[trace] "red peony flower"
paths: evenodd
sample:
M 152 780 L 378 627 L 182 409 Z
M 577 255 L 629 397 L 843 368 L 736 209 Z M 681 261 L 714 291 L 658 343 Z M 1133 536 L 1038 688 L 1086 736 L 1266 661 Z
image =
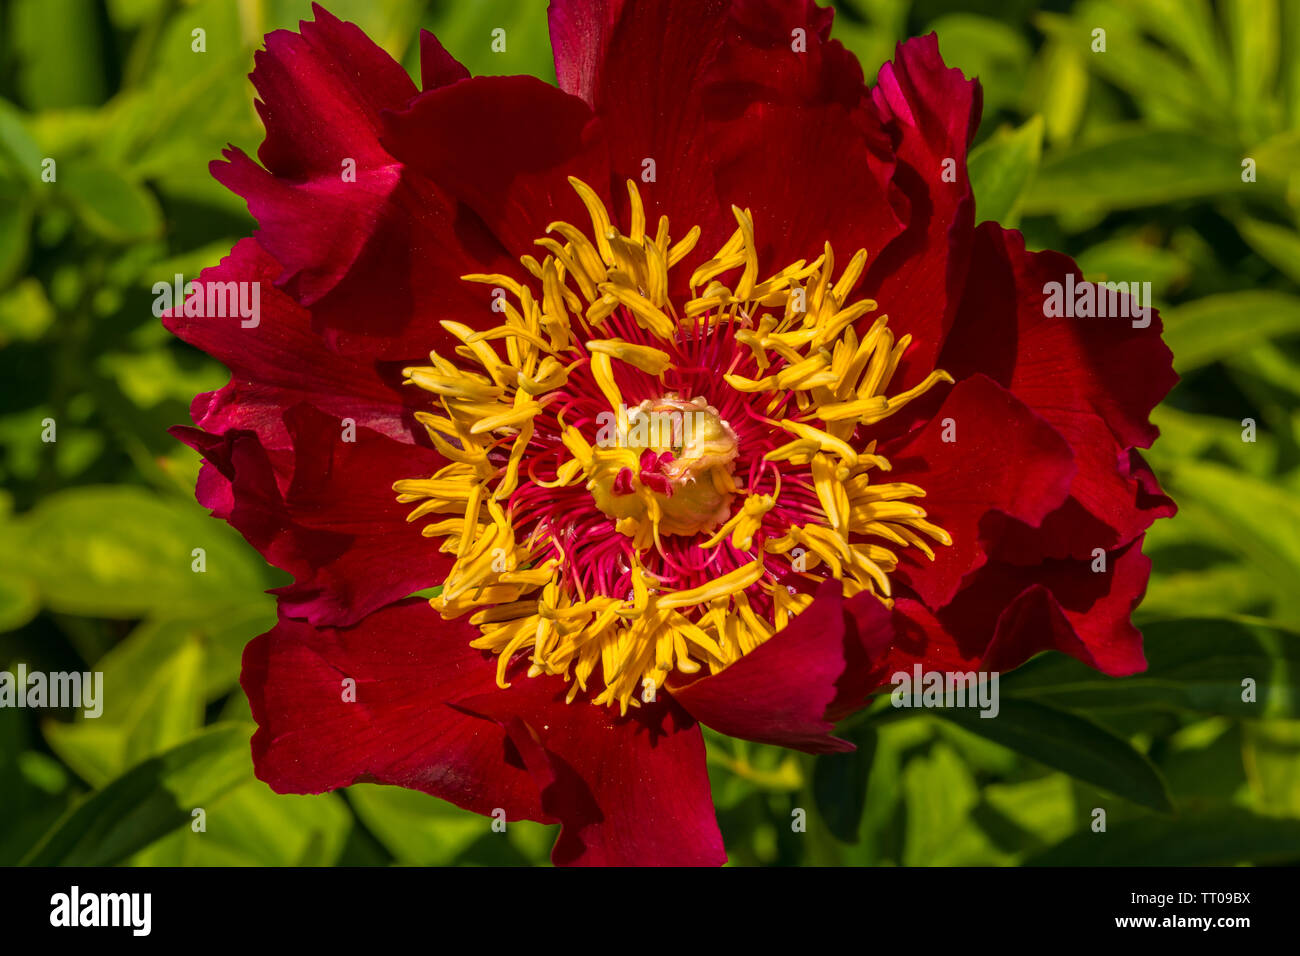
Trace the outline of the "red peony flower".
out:
M 174 432 L 204 456 L 197 497 L 295 580 L 279 594 L 280 623 L 246 648 L 242 681 L 259 727 L 252 744 L 257 774 L 279 792 L 316 793 L 364 780 L 417 788 L 475 811 L 562 824 L 555 862 L 717 864 L 726 860 L 707 779 L 700 723 L 733 736 L 821 753 L 849 748 L 830 731 L 901 669 L 1003 671 L 1054 648 L 1114 676 L 1144 668 L 1141 640 L 1129 617 L 1148 580 L 1143 531 L 1173 509 L 1137 451 L 1157 436 L 1147 414 L 1176 381 L 1158 324 L 1049 316 L 1044 287 L 1083 279 L 1066 256 L 1027 252 L 1019 233 L 976 221 L 964 159 L 980 117 L 980 87 L 942 64 L 933 35 L 903 44 L 869 90 L 856 59 L 828 37 L 832 11 L 802 2 L 551 0 L 550 21 L 559 89 L 527 76 L 473 78 L 428 33 L 421 37 L 422 91 L 356 28 L 317 8 L 315 21 L 269 36 L 252 75 L 267 133 L 256 161 L 232 148 L 212 173 L 247 201 L 261 228 L 200 277 L 200 293 L 260 282 L 257 321 L 175 312 L 167 327 L 231 368 L 230 384 L 194 401 L 195 427 Z M 441 583 L 432 602 L 410 595 Z

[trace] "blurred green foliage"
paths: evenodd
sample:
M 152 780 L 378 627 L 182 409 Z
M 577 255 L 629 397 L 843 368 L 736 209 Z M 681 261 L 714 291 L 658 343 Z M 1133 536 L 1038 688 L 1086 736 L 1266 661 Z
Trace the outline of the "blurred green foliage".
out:
M 903 37 L 936 30 L 945 59 L 983 81 L 986 116 L 970 163 L 981 217 L 1020 227 L 1031 245 L 1074 254 L 1090 279 L 1151 280 L 1183 382 L 1154 416 L 1164 435 L 1148 457 L 1182 509 L 1147 536 L 1155 573 L 1140 618 L 1152 668 L 1137 677 L 1112 681 L 1060 656 L 1042 657 L 1003 679 L 1001 720 L 873 708 L 845 727 L 858 752 L 817 759 L 708 734 L 710 769 L 727 845 L 734 863 L 955 864 L 1300 862 L 1300 100 L 1300 0 L 1088 0 L 1078 3 L 841 0 L 834 35 L 860 56 L 869 79 Z M 503 840 L 480 818 L 418 793 L 368 785 L 318 797 L 278 796 L 251 776 L 248 705 L 237 685 L 241 647 L 275 619 L 267 589 L 285 579 L 192 500 L 198 458 L 164 433 L 187 418 L 188 399 L 225 381 L 220 366 L 170 338 L 152 316 L 150 287 L 159 276 L 194 275 L 254 228 L 241 202 L 209 178 L 206 165 L 229 142 L 253 152 L 262 137 L 246 75 L 263 34 L 310 16 L 306 0 L 9 0 L 0 6 L 0 623 L 0 668 L 104 671 L 106 684 L 133 690 L 109 696 L 101 719 L 0 708 L 0 862 L 225 865 L 543 863 L 553 836 L 550 828 L 512 823 Z M 333 4 L 418 76 L 418 28 L 429 28 L 475 73 L 530 73 L 554 80 L 542 0 L 338 0 Z M 1107 810 L 1109 839 L 1090 832 L 1093 808 Z M 1241 676 L 1258 680 L 1258 702 L 1242 703 Z M 493 28 L 507 28 L 507 52 L 489 49 Z M 189 829 L 194 806 L 207 810 L 206 833 Z M 206 573 L 191 572 L 193 548 L 206 549 Z M 206 30 L 206 53 L 191 51 L 193 29 Z M 41 179 L 45 158 L 57 161 L 56 182 Z M 1256 441 L 1243 441 L 1243 419 L 1258 423 Z M 809 812 L 806 833 L 790 826 L 799 809 Z M 1094 52 L 1096 28 L 1106 30 L 1106 52 Z M 41 440 L 51 419 L 58 441 Z

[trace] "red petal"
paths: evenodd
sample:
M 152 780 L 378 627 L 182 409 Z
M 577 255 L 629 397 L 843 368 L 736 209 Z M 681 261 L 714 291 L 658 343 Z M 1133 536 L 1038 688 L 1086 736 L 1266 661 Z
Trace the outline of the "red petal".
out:
M 198 396 L 191 409 L 195 422 L 208 432 L 220 433 L 232 428 L 253 431 L 266 448 L 280 449 L 290 446 L 281 416 L 282 410 L 304 401 L 336 417 L 351 417 L 360 425 L 407 443 L 424 430 L 412 421 L 407 408 L 427 405 L 421 394 L 411 389 L 402 390 L 396 369 L 380 371 L 374 365 L 331 351 L 311 329 L 311 316 L 272 283 L 282 268 L 254 239 L 242 239 L 219 265 L 202 271 L 197 282 L 203 287 L 232 282 L 258 284 L 260 311 L 258 325 L 244 329 L 241 317 L 187 317 L 178 309 L 163 318 L 164 325 L 182 339 L 208 353 L 231 369 L 231 381 L 219 391 Z
M 1032 526 L 1037 524 L 1064 500 L 1075 470 L 1071 449 L 1043 418 L 1031 411 L 1007 390 L 983 375 L 976 375 L 954 386 L 927 426 L 899 444 L 883 448 L 893 467 L 887 480 L 913 483 L 924 489 L 927 497 L 917 502 L 926 508 L 928 519 L 946 530 L 953 540 L 950 546 L 935 545 L 936 559 L 932 562 L 912 549 L 904 550 L 897 577 L 918 593 L 930 608 L 939 608 L 953 598 L 965 576 L 988 561 L 987 539 L 996 527 L 987 520 L 997 511 Z M 945 433 L 955 440 L 944 441 Z
M 426 91 L 450 84 L 469 77 L 469 70 L 448 52 L 434 34 L 421 29 L 420 40 L 421 86 Z
M 910 674 L 917 663 L 926 671 L 1008 672 L 1039 652 L 1057 649 L 1107 674 L 1121 677 L 1146 668 L 1140 632 L 1131 624 L 1131 613 L 1145 591 L 1151 563 L 1140 551 L 1141 539 L 1106 555 L 1106 572 L 1092 572 L 1091 561 L 1048 561 L 1033 569 L 992 562 L 973 574 L 954 601 L 936 616 L 921 603 L 907 598 L 896 600 L 893 617 L 894 641 L 871 676 L 875 688 L 885 687 L 899 670 Z
M 294 574 L 295 584 L 279 589 L 281 613 L 320 624 L 347 626 L 382 606 L 443 581 L 452 560 L 405 518 L 412 506 L 398 503 L 391 484 L 400 478 L 428 476 L 445 463 L 436 452 L 418 445 L 403 445 L 365 428 L 355 428 L 355 441 L 345 441 L 343 423 L 306 405 L 297 405 L 283 416 L 293 445 L 288 451 L 267 451 L 249 432 L 233 431 L 214 437 L 192 430 L 178 430 L 178 436 L 201 451 L 219 474 L 208 473 L 199 488 L 199 501 L 232 524 L 272 564 Z
M 769 0 L 741 0 L 732 4 L 730 29 L 736 34 L 722 47 L 710 76 L 715 125 L 710 133 L 716 160 L 717 189 L 722 202 L 752 209 L 762 258 L 776 265 L 819 255 L 825 242 L 833 244 L 841 270 L 858 249 L 866 249 L 872 261 L 905 227 L 897 213 L 907 202 L 889 183 L 895 172 L 892 144 L 865 84 L 861 64 L 839 42 L 829 40 L 834 11 L 808 0 L 774 3 Z M 843 214 L 827 217 L 829 209 L 841 210 Z
M 966 671 L 979 666 L 983 645 L 974 651 L 964 648 L 924 604 L 908 598 L 901 598 L 896 601 L 892 614 L 894 641 L 885 653 L 875 674 L 877 686 L 892 682 L 893 675 L 901 671 L 911 674 L 914 665 L 920 663 L 924 671 Z
M 627 716 L 581 701 L 564 704 L 564 687 L 557 679 L 517 677 L 509 691 L 461 701 L 462 708 L 493 719 L 505 729 L 541 789 L 544 811 L 562 822 L 563 828 L 553 852 L 553 862 L 563 865 L 722 865 L 726 858 L 712 803 L 702 735 L 694 720 L 665 695 L 657 703 L 630 710 Z
M 669 215 L 677 239 L 695 224 L 704 228 L 703 251 L 710 255 L 736 226 L 727 207 L 716 202 L 709 151 L 701 148 L 711 140 L 703 135 L 705 79 L 711 64 L 725 37 L 726 4 L 720 0 L 700 0 L 690 3 L 653 3 L 594 0 L 555 0 L 549 8 L 550 30 L 560 88 L 582 98 L 601 119 L 607 135 L 614 181 L 618 184 L 618 209 L 627 208 L 621 183 L 632 178 L 641 190 L 651 234 L 660 215 Z M 643 180 L 646 159 L 655 163 L 654 180 Z M 647 78 L 647 64 L 654 64 L 652 81 Z
M 550 222 L 561 218 L 589 231 L 590 220 L 566 176 L 576 176 L 603 193 L 609 178 L 599 126 L 584 103 L 531 76 L 478 77 L 419 95 L 405 111 L 386 115 L 383 142 L 405 165 L 471 208 L 491 230 L 511 259 L 536 251 L 534 240 L 543 236 Z
M 1141 552 L 1141 538 L 1107 555 L 1105 572 L 1093 572 L 1092 561 L 1051 560 L 1031 569 L 993 563 L 974 576 L 968 588 L 939 616 L 965 649 L 983 651 L 985 669 L 1010 670 L 1041 650 L 1058 649 L 1105 673 L 1119 677 L 1146 669 L 1140 633 L 1131 623 L 1131 613 L 1145 592 L 1151 561 Z
M 974 203 L 966 168 L 966 156 L 979 122 L 983 98 L 977 82 L 966 80 L 959 70 L 944 67 L 934 34 L 900 43 L 894 61 L 881 67 L 873 93 L 875 104 L 895 138 L 898 166 L 892 182 L 911 203 L 907 231 L 871 263 L 861 292 L 881 302 L 881 311 L 891 314 L 891 327 L 897 335 L 911 333 L 915 339 L 896 374 L 895 385 L 907 388 L 930 372 L 955 316 L 965 279 L 974 227 Z M 952 169 L 951 181 L 945 181 L 945 169 Z
M 720 672 L 670 690 L 675 700 L 702 723 L 726 735 L 818 753 L 852 750 L 854 745 L 829 735 L 836 719 L 860 705 L 869 685 L 865 678 L 892 637 L 890 615 L 874 596 L 863 594 L 846 603 L 839 597 L 839 582 L 824 582 L 814 603 L 783 629 L 754 650 Z
M 549 822 L 536 787 L 519 754 L 498 725 L 452 707 L 457 699 L 487 693 L 495 687 L 495 664 L 488 656 L 467 646 L 477 630 L 464 623 L 446 623 L 423 601 L 406 601 L 377 612 L 352 629 L 315 628 L 304 623 L 282 619 L 273 630 L 250 643 L 244 652 L 242 682 L 259 728 L 251 741 L 256 775 L 281 793 L 317 793 L 359 782 L 378 782 L 422 790 L 484 815 L 503 808 L 508 819 L 538 819 Z M 344 679 L 355 680 L 355 702 L 344 701 Z
M 239 150 L 226 150 L 226 161 L 212 164 L 213 176 L 246 199 L 259 227 L 258 240 L 284 268 L 271 278 L 300 303 L 312 306 L 313 326 L 331 347 L 360 360 L 388 360 L 408 364 L 451 341 L 438 322 L 452 318 L 477 328 L 490 319 L 482 306 L 483 297 L 458 277 L 470 272 L 493 271 L 502 254 L 484 228 L 434 184 L 408 174 L 379 141 L 383 112 L 404 108 L 417 93 L 406 72 L 351 24 L 342 23 L 317 6 L 317 22 L 303 22 L 301 35 L 279 30 L 267 37 L 267 50 L 258 56 L 253 81 L 265 101 L 259 104 L 268 135 L 258 153 L 266 170 Z M 458 78 L 459 66 L 431 39 L 424 44 L 428 83 Z
M 286 268 L 281 280 L 301 302 L 313 302 L 334 287 L 356 259 L 374 227 L 373 212 L 395 188 L 400 172 L 378 141 L 380 111 L 403 107 L 417 91 L 404 70 L 351 23 L 344 23 L 316 5 L 316 22 L 303 21 L 300 34 L 279 30 L 266 36 L 266 49 L 256 54 L 252 80 L 260 95 L 259 110 L 268 133 L 257 154 L 267 169 L 261 169 L 239 149 L 226 150 L 226 162 L 211 165 L 214 177 L 245 198 L 262 229 L 261 242 Z M 345 162 L 355 163 L 355 182 L 344 181 Z
M 964 303 L 939 363 L 957 377 L 981 372 L 997 380 L 1048 421 L 1071 444 L 1078 467 L 1066 504 L 1043 522 L 1039 533 L 1020 528 L 1008 540 L 1003 556 L 1018 563 L 1035 563 L 1045 557 L 1089 558 L 1094 547 L 1113 549 L 1133 540 L 1157 518 L 1173 514 L 1174 508 L 1130 449 L 1149 446 L 1157 431 L 1148 421 L 1149 412 L 1175 383 L 1170 352 L 1160 339 L 1161 323 L 1154 311 L 1148 328 L 1134 328 L 1128 319 L 1046 317 L 1044 284 L 1064 281 L 1067 274 L 1083 279 L 1071 259 L 1055 253 L 1026 253 L 1022 235 L 985 222 L 978 230 Z
M 799 258 L 815 259 L 828 239 L 838 246 L 845 261 L 860 246 L 874 254 L 902 229 L 885 192 L 893 167 L 888 140 L 866 90 L 858 60 L 828 37 L 832 12 L 808 0 L 789 2 L 602 3 L 595 0 L 557 0 L 549 10 L 560 87 L 588 101 L 606 127 L 615 179 L 636 179 L 651 223 L 666 214 L 680 232 L 696 224 L 703 229 L 698 252 L 707 259 L 736 228 L 730 205 L 752 210 L 761 259 L 777 269 Z M 656 83 L 644 82 L 643 63 L 656 63 Z M 802 30 L 806 48 L 798 53 L 791 48 L 795 29 Z M 825 208 L 852 209 L 852 214 L 826 219 Z M 654 160 L 655 178 L 644 179 L 645 160 Z
M 319 176 L 339 177 L 341 157 L 354 156 L 360 165 L 382 165 L 390 161 L 378 143 L 378 117 L 382 110 L 402 107 L 417 92 L 406 71 L 354 24 L 339 20 L 318 4 L 313 4 L 314 21 L 302 21 L 299 33 L 279 29 L 265 36 L 265 50 L 256 54 L 252 80 L 262 100 L 259 109 L 267 129 L 267 138 L 257 152 L 261 162 L 275 175 L 298 180 Z

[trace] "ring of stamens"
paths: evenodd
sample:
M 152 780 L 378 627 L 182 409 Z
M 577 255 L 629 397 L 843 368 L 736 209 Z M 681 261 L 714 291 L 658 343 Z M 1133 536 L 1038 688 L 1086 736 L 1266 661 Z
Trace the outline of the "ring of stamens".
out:
M 554 222 L 537 242 L 547 255 L 520 259 L 533 283 L 498 274 L 463 277 L 499 288 L 500 325 L 480 332 L 450 320 L 441 324 L 459 343 L 452 357 L 431 353 L 429 365 L 404 369 L 405 380 L 437 397 L 437 410 L 416 414 L 448 464 L 432 476 L 397 481 L 398 501 L 417 504 L 409 520 L 440 516 L 422 530 L 455 559 L 434 607 L 448 619 L 468 614 L 482 634 L 472 645 L 497 654 L 500 686 L 512 661 L 527 656 L 530 676 L 553 673 L 571 681 L 568 700 L 588 691 L 594 703 L 627 707 L 650 701 L 671 675 L 719 671 L 758 646 L 808 606 L 820 580 L 838 579 L 846 597 L 867 589 L 889 604 L 897 549 L 914 547 L 933 561 L 931 542 L 952 543 L 913 499 L 925 496 L 917 485 L 877 480 L 891 468 L 866 431 L 950 375 L 938 369 L 907 391 L 885 394 L 911 336 L 895 340 L 884 314 L 863 331 L 860 320 L 878 308 L 872 299 L 847 302 L 868 258 L 860 250 L 835 280 L 832 247 L 810 263 L 801 259 L 761 282 L 751 213 L 733 206 L 738 228 L 716 255 L 695 269 L 680 313 L 670 295 L 670 275 L 699 241 L 698 226 L 674 244 L 666 216 L 650 236 L 637 187 L 629 180 L 630 226 L 621 233 L 593 189 L 570 178 L 593 223 L 590 236 L 567 222 Z M 637 428 L 658 413 L 667 416 L 672 432 L 636 438 Z

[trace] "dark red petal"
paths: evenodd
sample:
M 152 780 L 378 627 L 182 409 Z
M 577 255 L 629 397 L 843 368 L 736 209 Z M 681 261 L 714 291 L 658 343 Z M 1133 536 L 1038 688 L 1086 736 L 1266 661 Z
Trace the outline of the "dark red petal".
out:
M 966 156 L 979 122 L 982 106 L 981 87 L 943 64 L 934 34 L 900 43 L 894 61 L 881 67 L 873 93 L 875 105 L 895 137 L 898 165 L 892 182 L 911 203 L 907 231 L 871 262 L 861 293 L 879 301 L 896 335 L 910 334 L 915 338 L 896 375 L 895 385 L 908 388 L 931 371 L 954 318 L 965 281 L 974 227 L 974 203 L 966 167 Z M 945 180 L 945 169 L 951 169 L 951 182 Z
M 1173 514 L 1174 509 L 1140 461 L 1131 455 L 1132 447 L 1147 447 L 1158 433 L 1148 420 L 1150 411 L 1175 383 L 1171 353 L 1161 340 L 1161 322 L 1153 309 L 1149 327 L 1134 328 L 1130 319 L 1049 317 L 1044 314 L 1045 284 L 1083 278 L 1070 258 L 1054 253 L 1027 253 L 1021 234 L 985 222 L 976 233 L 970 277 L 961 310 L 939 364 L 958 377 L 981 372 L 997 380 L 1048 421 L 1072 445 L 1078 467 L 1068 501 L 1034 533 L 1022 528 L 1009 539 L 1003 557 L 1019 563 L 1035 563 L 1043 557 L 1088 557 L 1096 546 L 1112 550 L 1134 539 L 1157 518 Z
M 541 789 L 544 812 L 562 822 L 563 828 L 551 858 L 559 865 L 668 865 L 717 866 L 727 861 L 712 803 L 702 735 L 694 720 L 665 694 L 657 702 L 630 710 L 627 716 L 580 700 L 565 704 L 565 687 L 557 679 L 517 676 L 509 690 L 460 701 L 461 708 L 494 719 L 508 734 Z
M 385 114 L 383 142 L 392 154 L 417 173 L 473 210 L 513 259 L 539 251 L 533 241 L 543 236 L 550 222 L 562 218 L 589 232 L 591 222 L 566 176 L 575 175 L 603 194 L 609 182 L 606 149 L 598 125 L 585 103 L 531 76 L 477 77 L 420 95 L 402 112 Z M 429 263 L 442 271 L 447 267 L 441 263 Z
M 698 254 L 707 259 L 737 227 L 730 205 L 752 210 L 761 260 L 778 269 L 795 260 L 815 258 L 829 239 L 846 260 L 861 246 L 874 255 L 903 228 L 887 195 L 893 167 L 889 140 L 872 105 L 856 58 L 828 38 L 832 12 L 808 0 L 797 2 L 598 3 L 593 0 L 559 0 L 551 5 L 551 29 L 561 87 L 586 100 L 601 118 L 608 135 L 614 179 L 636 179 L 651 222 L 667 214 L 679 233 L 696 224 L 703 230 Z M 656 83 L 643 82 L 643 63 L 656 63 Z M 803 30 L 804 50 L 792 50 L 794 30 Z M 826 218 L 827 203 L 852 214 Z M 647 160 L 654 160 L 654 178 L 645 176 Z M 626 206 L 615 183 L 617 208 Z
M 180 338 L 218 359 L 232 371 L 231 381 L 219 391 L 197 396 L 191 410 L 196 424 L 213 434 L 236 428 L 254 432 L 265 448 L 284 449 L 291 444 L 281 416 L 284 409 L 304 401 L 330 414 L 354 419 L 358 425 L 407 443 L 424 430 L 411 420 L 409 408 L 426 406 L 421 392 L 402 388 L 396 369 L 385 369 L 330 350 L 311 329 L 311 316 L 272 283 L 282 267 L 252 238 L 240 240 L 219 265 L 202 271 L 197 281 L 203 289 L 231 282 L 258 284 L 260 312 L 256 326 L 245 328 L 240 315 L 188 317 L 179 309 L 163 317 L 163 324 Z
M 313 4 L 314 21 L 301 21 L 299 33 L 279 29 L 265 36 L 265 50 L 257 52 L 252 80 L 262 100 L 258 108 L 268 131 L 257 156 L 272 174 L 292 180 L 328 175 L 337 180 L 342 156 L 352 156 L 368 165 L 382 165 L 389 161 L 378 142 L 378 117 L 381 110 L 401 107 L 417 92 L 406 71 L 354 24 L 337 19 L 319 4 Z
M 1151 562 L 1141 551 L 1142 537 L 1123 547 L 1105 555 L 1106 571 L 1093 571 L 1093 560 L 1049 560 L 1033 569 L 993 563 L 977 573 L 962 594 L 938 616 L 968 653 L 982 652 L 985 670 L 1010 670 L 1041 650 L 1057 649 L 1107 674 L 1120 677 L 1146 668 L 1140 632 L 1131 624 L 1131 613 L 1145 592 Z
M 1121 677 L 1146 668 L 1140 632 L 1131 624 L 1131 613 L 1145 591 L 1151 563 L 1141 552 L 1141 539 L 1106 555 L 1106 571 L 1092 571 L 1093 562 L 1056 560 L 1031 569 L 993 562 L 974 573 L 953 602 L 936 615 L 920 602 L 907 598 L 896 600 L 893 615 L 894 640 L 871 675 L 875 688 L 885 687 L 899 671 L 910 674 L 916 664 L 924 671 L 963 671 L 1006 672 L 1040 652 L 1057 649 L 1107 674 Z
M 548 6 L 548 22 L 553 56 L 559 89 L 582 99 L 594 108 L 598 105 L 597 96 L 603 96 L 602 79 L 615 29 L 628 5 L 626 0 L 555 0 Z M 701 7 L 712 10 L 712 16 L 720 16 L 721 2 L 715 0 L 708 4 L 692 4 L 697 10 Z M 660 15 L 669 14 L 666 4 L 655 4 L 653 13 Z
M 1155 519 L 1172 516 L 1177 510 L 1172 501 L 1156 489 L 1154 478 L 1139 457 L 1135 472 L 1134 459 L 1138 452 L 1118 446 L 1100 419 L 1083 414 L 1068 416 L 1058 412 L 1054 426 L 1071 444 L 1078 466 L 1067 500 L 1034 530 L 1011 520 L 997 534 L 997 557 L 1014 564 L 1036 564 L 1047 558 L 1088 558 L 1096 548 L 1109 550 L 1122 546 L 1146 530 Z
M 238 148 L 223 150 L 224 161 L 214 161 L 209 167 L 214 178 L 246 200 L 250 214 L 259 222 L 259 240 L 286 268 L 278 282 L 302 303 L 310 304 L 332 289 L 354 264 L 371 232 L 375 211 L 396 187 L 401 171 L 391 162 L 379 167 L 357 167 L 355 183 L 342 180 L 342 161 L 351 154 L 340 154 L 340 167 L 318 179 L 300 183 L 269 174 Z
M 355 262 L 330 292 L 312 305 L 313 323 L 332 348 L 344 353 L 400 367 L 425 362 L 430 351 L 450 352 L 458 343 L 440 324 L 444 321 L 455 321 L 479 330 L 498 324 L 499 317 L 490 310 L 490 289 L 460 279 L 469 273 L 493 273 L 517 266 L 474 213 L 427 179 L 404 168 L 394 191 L 370 213 L 375 223 Z
M 279 30 L 267 38 L 267 50 L 258 56 L 253 81 L 264 101 L 259 103 L 268 134 L 258 154 L 265 170 L 238 149 L 226 150 L 226 161 L 212 164 L 213 176 L 246 199 L 259 225 L 258 240 L 283 267 L 272 279 L 300 303 L 311 306 L 313 326 L 330 347 L 360 360 L 410 363 L 451 341 L 438 322 L 449 318 L 477 327 L 490 320 L 478 293 L 458 277 L 469 272 L 493 271 L 502 253 L 480 222 L 429 181 L 409 175 L 379 141 L 383 112 L 405 108 L 417 91 L 404 70 L 352 25 L 343 23 L 316 6 L 317 22 L 303 22 L 300 34 Z M 427 82 L 455 81 L 463 70 L 431 39 L 423 43 Z
M 896 673 L 903 672 L 911 676 L 914 665 L 921 664 L 923 671 L 966 671 L 978 666 L 983 652 L 982 646 L 973 652 L 963 648 L 924 604 L 909 598 L 899 598 L 892 611 L 893 642 L 881 657 L 879 665 L 874 673 L 877 687 L 889 683 Z
M 406 477 L 428 477 L 446 462 L 437 453 L 420 445 L 404 445 L 364 428 L 353 429 L 307 405 L 297 405 L 284 414 L 292 449 L 267 451 L 252 433 L 234 430 L 218 437 L 180 428 L 175 434 L 202 452 L 225 483 L 209 472 L 197 491 L 200 502 L 231 523 L 272 564 L 294 575 L 295 583 L 277 590 L 282 614 L 324 625 L 347 626 L 389 603 L 442 582 L 452 560 L 405 518 L 413 506 L 397 502 L 392 483 Z M 344 440 L 348 432 L 355 432 L 355 441 Z
M 1149 421 L 1149 413 L 1177 382 L 1170 350 L 1161 340 L 1162 322 L 1153 308 L 1149 327 L 1135 328 L 1131 319 L 1047 317 L 1044 312 L 1044 284 L 1065 281 L 1068 274 L 1081 284 L 1084 277 L 1072 259 L 1057 252 L 1027 252 L 1022 234 L 988 222 L 980 226 L 973 254 L 972 285 L 964 303 L 962 327 L 954 329 L 954 345 L 943 357 L 959 374 L 974 366 L 1005 383 L 1030 406 L 1086 411 L 1100 416 L 1123 446 L 1148 447 L 1159 432 Z M 989 332 L 991 325 L 1012 336 L 1009 342 Z
M 584 100 L 601 119 L 609 142 L 611 170 L 618 189 L 615 209 L 627 208 L 621 184 L 626 178 L 635 180 L 641 192 L 651 233 L 660 215 L 669 215 L 677 239 L 695 224 L 706 230 L 702 245 L 708 255 L 736 228 L 728 208 L 715 200 L 710 156 L 714 145 L 703 133 L 705 81 L 712 61 L 725 38 L 727 4 L 721 0 L 700 0 L 690 3 L 645 3 L 632 0 L 554 0 L 549 9 L 551 38 L 560 88 Z M 654 161 L 654 180 L 644 180 L 645 160 Z M 654 64 L 651 80 L 647 64 Z
M 420 41 L 421 85 L 425 91 L 450 84 L 469 77 L 469 70 L 448 52 L 434 34 L 421 29 Z
M 882 448 L 893 467 L 886 480 L 912 483 L 924 489 L 926 497 L 918 502 L 926 509 L 929 520 L 946 530 L 952 538 L 951 546 L 934 545 L 936 559 L 932 562 L 914 549 L 905 550 L 896 576 L 934 609 L 950 601 L 967 575 L 987 562 L 990 536 L 1003 526 L 989 521 L 994 512 L 1007 515 L 1033 527 L 1065 499 L 1075 468 L 1070 448 L 1048 423 L 1000 385 L 985 376 L 976 374 L 953 387 L 928 425 L 897 444 Z
M 776 270 L 799 259 L 813 260 L 822 254 L 826 241 L 834 248 L 837 277 L 857 251 L 865 248 L 872 262 L 903 230 L 903 225 L 891 203 L 887 179 L 892 169 L 877 158 L 848 110 L 838 103 L 810 105 L 758 104 L 734 122 L 720 128 L 715 154 L 715 185 L 723 210 L 735 205 L 752 213 L 760 261 Z M 734 231 L 735 219 L 728 216 L 727 230 Z M 828 215 L 828 210 L 840 210 L 840 214 Z
M 351 629 L 318 628 L 283 618 L 273 630 L 250 643 L 244 653 L 241 681 L 259 728 L 251 741 L 256 775 L 280 793 L 318 793 L 359 782 L 385 783 L 424 791 L 481 814 L 504 808 L 507 818 L 551 821 L 542 808 L 539 792 L 519 753 L 496 723 L 473 716 L 451 706 L 458 699 L 487 693 L 495 687 L 495 663 L 489 656 L 467 646 L 477 631 L 465 622 L 444 622 L 424 601 L 406 601 L 375 613 Z M 355 702 L 345 702 L 344 679 L 355 680 Z
M 840 43 L 829 39 L 836 11 L 809 0 L 731 0 L 729 29 L 735 36 L 721 49 L 711 78 L 717 87 L 734 87 L 749 100 L 787 105 L 837 103 L 851 110 L 863 105 L 869 98 L 859 60 Z M 716 98 L 723 90 L 712 90 Z
M 265 171 L 238 149 L 226 150 L 226 161 L 212 164 L 213 176 L 248 201 L 250 211 L 261 227 L 260 241 L 286 268 L 279 282 L 304 303 L 315 301 L 333 287 L 354 263 L 375 225 L 375 211 L 396 186 L 400 172 L 378 139 L 380 111 L 403 107 L 417 91 L 405 71 L 356 27 L 315 6 L 316 22 L 303 21 L 300 34 L 281 30 L 266 36 L 266 49 L 256 55 L 252 80 L 261 98 L 258 107 L 268 133 L 258 153 Z M 355 166 L 355 182 L 344 179 L 345 165 Z
M 890 616 L 878 599 L 864 593 L 845 603 L 840 597 L 838 582 L 825 582 L 813 604 L 763 644 L 723 670 L 680 687 L 669 687 L 674 699 L 703 724 L 730 736 L 818 753 L 852 750 L 853 745 L 830 735 L 836 719 L 860 704 L 869 686 L 865 679 L 876 657 L 893 637 Z
M 737 0 L 731 7 L 730 35 L 710 73 L 711 130 L 717 190 L 724 209 L 732 203 L 752 210 L 761 259 L 776 266 L 819 255 L 827 240 L 834 246 L 840 270 L 858 249 L 865 249 L 873 260 L 904 229 L 905 198 L 889 185 L 896 171 L 891 140 L 871 99 L 857 58 L 829 37 L 834 11 L 808 0 L 775 3 L 770 0 Z

